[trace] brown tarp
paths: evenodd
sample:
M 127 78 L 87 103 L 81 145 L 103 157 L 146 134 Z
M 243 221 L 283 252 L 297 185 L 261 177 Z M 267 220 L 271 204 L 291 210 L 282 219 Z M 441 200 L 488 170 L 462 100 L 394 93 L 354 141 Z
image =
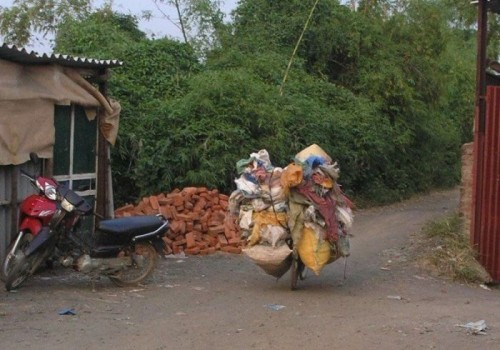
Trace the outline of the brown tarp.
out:
M 15 164 L 20 164 L 29 160 L 29 152 L 36 152 L 41 158 L 51 158 L 55 139 L 54 120 L 54 105 L 78 104 L 86 108 L 89 119 L 94 119 L 97 107 L 102 110 L 103 116 L 100 127 L 109 143 L 114 144 L 117 135 L 120 107 L 117 101 L 109 101 L 93 86 L 84 79 L 76 69 L 65 68 L 55 65 L 22 65 L 0 59 L 0 165 Z
M 52 149 L 55 137 L 54 120 L 54 103 L 48 100 L 38 99 L 26 99 L 24 100 L 0 100 L 0 165 L 15 164 L 21 164 L 29 160 L 29 153 L 32 151 L 36 152 L 41 158 L 52 158 Z

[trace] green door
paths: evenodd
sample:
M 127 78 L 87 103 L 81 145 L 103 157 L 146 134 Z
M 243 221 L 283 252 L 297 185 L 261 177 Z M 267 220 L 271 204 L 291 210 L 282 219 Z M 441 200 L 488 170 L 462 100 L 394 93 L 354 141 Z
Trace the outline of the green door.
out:
M 78 105 L 62 106 L 55 105 L 55 138 L 53 166 L 53 176 L 58 182 L 67 184 L 70 188 L 83 197 L 94 207 L 96 195 L 96 183 L 97 173 L 96 169 L 97 131 L 97 118 L 91 121 L 88 121 L 84 108 Z M 93 216 L 89 216 L 84 219 L 82 223 L 82 229 L 86 231 L 90 230 L 92 233 L 93 223 Z

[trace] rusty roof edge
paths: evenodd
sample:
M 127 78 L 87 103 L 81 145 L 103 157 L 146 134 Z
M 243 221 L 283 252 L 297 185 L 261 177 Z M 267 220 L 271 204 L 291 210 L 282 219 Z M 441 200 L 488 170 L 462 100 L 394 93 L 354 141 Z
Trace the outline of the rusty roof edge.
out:
M 19 48 L 15 45 L 11 45 L 3 43 L 0 47 L 0 58 L 22 63 L 28 63 L 32 64 L 43 63 L 55 63 L 75 67 L 111 67 L 122 66 L 123 62 L 113 59 L 102 59 L 88 58 L 69 55 L 56 53 L 48 54 L 45 53 L 41 55 L 33 50 L 29 51 L 24 48 Z
M 486 0 L 486 4 L 488 8 L 489 11 L 496 13 L 500 13 L 500 1 L 498 0 Z M 473 5 L 478 5 L 479 1 L 480 0 L 473 0 L 469 2 Z

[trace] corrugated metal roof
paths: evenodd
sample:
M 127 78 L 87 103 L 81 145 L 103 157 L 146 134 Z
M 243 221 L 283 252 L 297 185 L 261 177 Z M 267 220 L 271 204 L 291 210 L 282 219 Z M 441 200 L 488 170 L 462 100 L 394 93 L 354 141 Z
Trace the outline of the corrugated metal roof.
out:
M 59 54 L 41 55 L 34 51 L 29 52 L 23 48 L 19 48 L 14 45 L 1 44 L 0 49 L 0 59 L 3 59 L 24 64 L 58 64 L 63 66 L 79 68 L 109 68 L 123 65 L 123 62 L 116 60 L 105 60 L 89 58 L 85 58 L 68 55 Z
M 500 0 L 488 0 L 486 1 L 487 9 L 490 11 L 496 13 L 500 13 Z M 473 5 L 477 5 L 479 1 L 478 0 L 474 0 L 470 2 Z

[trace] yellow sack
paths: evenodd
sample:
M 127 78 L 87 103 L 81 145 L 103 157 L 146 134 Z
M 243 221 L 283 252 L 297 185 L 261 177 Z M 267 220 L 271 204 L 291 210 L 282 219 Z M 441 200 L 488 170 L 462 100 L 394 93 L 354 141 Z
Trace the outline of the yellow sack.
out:
M 305 225 L 300 239 L 297 245 L 297 249 L 302 262 L 318 276 L 320 272 L 325 265 L 331 262 L 331 250 L 330 243 L 324 240 L 320 240 L 313 228 L 307 227 Z
M 246 239 L 250 247 L 260 242 L 261 238 L 261 231 L 264 225 L 285 225 L 287 221 L 287 217 L 286 213 L 282 212 L 277 213 L 264 211 L 262 212 L 254 212 L 253 215 L 254 226 L 253 226 L 251 235 Z

